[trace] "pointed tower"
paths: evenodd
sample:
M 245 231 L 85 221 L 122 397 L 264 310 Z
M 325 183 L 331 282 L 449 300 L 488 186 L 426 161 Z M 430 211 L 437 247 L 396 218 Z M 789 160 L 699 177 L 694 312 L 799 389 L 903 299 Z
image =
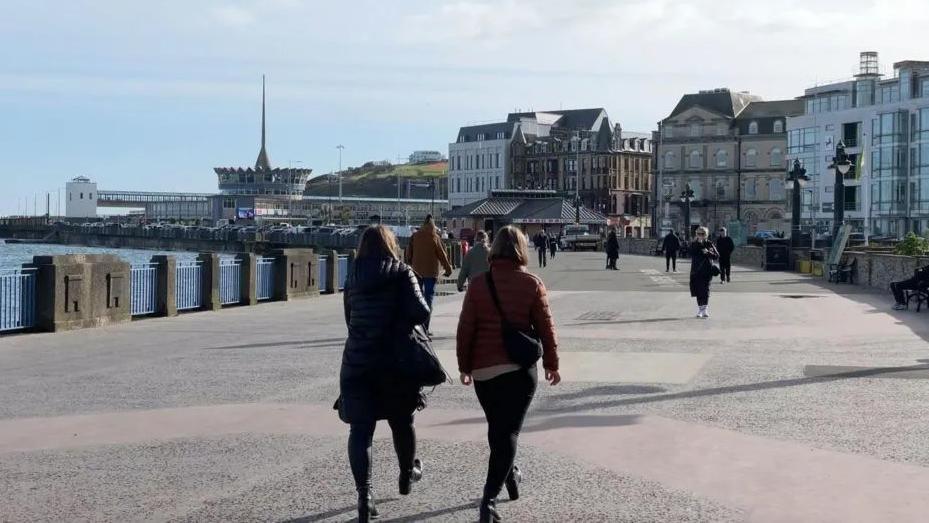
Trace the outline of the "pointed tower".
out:
M 265 77 L 263 74 L 262 79 L 262 110 L 261 133 L 261 147 L 255 166 L 255 170 L 270 170 L 271 168 L 268 156 L 266 150 L 266 123 L 265 100 Z

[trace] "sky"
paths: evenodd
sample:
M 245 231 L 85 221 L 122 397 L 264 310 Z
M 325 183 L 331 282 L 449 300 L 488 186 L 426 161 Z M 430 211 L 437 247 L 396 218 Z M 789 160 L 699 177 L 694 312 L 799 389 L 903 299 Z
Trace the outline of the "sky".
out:
M 462 125 L 503 120 L 509 111 L 602 107 L 627 130 L 649 131 L 671 111 L 682 94 L 720 87 L 749 91 L 766 99 L 794 98 L 815 84 L 848 78 L 856 72 L 859 50 L 878 50 L 883 72 L 892 74 L 892 63 L 903 59 L 929 60 L 925 37 L 929 14 L 920 0 L 360 0 L 324 2 L 292 0 L 3 0 L 0 21 L 0 156 L 5 164 L 0 177 L 0 215 L 17 214 L 35 201 L 43 214 L 45 194 L 50 193 L 53 213 L 59 188 L 76 175 L 89 176 L 103 189 L 216 192 L 215 166 L 253 166 L 259 148 L 261 74 L 267 75 L 269 155 L 273 166 L 312 168 L 317 175 L 339 168 L 338 144 L 343 144 L 343 167 L 383 158 L 394 162 L 416 149 L 444 151 Z

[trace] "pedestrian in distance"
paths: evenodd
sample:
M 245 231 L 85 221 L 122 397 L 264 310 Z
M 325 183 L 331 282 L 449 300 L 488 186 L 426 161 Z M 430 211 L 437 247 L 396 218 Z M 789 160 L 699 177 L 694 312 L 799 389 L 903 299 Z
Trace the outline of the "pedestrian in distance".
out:
M 708 231 L 706 227 L 699 227 L 696 232 L 696 237 L 690 244 L 691 268 L 689 282 L 691 296 L 696 298 L 698 307 L 697 318 L 709 319 L 708 303 L 710 291 L 710 284 L 713 277 L 718 274 L 718 269 L 713 262 L 720 257 L 713 244 L 708 239 Z
M 666 273 L 673 269 L 673 272 L 676 272 L 676 262 L 681 245 L 681 241 L 675 232 L 672 230 L 667 233 L 662 242 L 662 249 L 665 255 L 666 261 Z
M 400 250 L 394 235 L 386 226 L 369 226 L 362 234 L 355 260 L 348 276 L 344 291 L 344 312 L 349 334 L 344 349 L 340 373 L 340 396 L 336 405 L 341 419 L 350 425 L 348 444 L 349 460 L 358 496 L 358 520 L 363 523 L 379 516 L 374 501 L 371 482 L 372 441 L 377 420 L 387 420 L 391 429 L 399 468 L 399 494 L 409 495 L 413 483 L 422 478 L 422 464 L 416 457 L 416 442 L 413 417 L 416 409 L 424 407 L 419 384 L 405 380 L 396 370 L 398 363 L 393 360 L 392 344 L 401 336 L 428 320 L 430 311 L 413 270 L 400 260 Z
M 558 239 L 557 235 L 551 234 L 553 235 L 549 235 L 549 240 L 548 238 L 549 243 L 550 257 L 553 261 L 555 259 L 556 253 L 558 246 Z
M 457 284 L 458 291 L 461 292 L 465 289 L 465 284 L 489 270 L 489 248 L 487 243 L 488 239 L 487 235 L 485 231 L 478 231 L 475 236 L 474 243 L 462 261 L 462 265 L 458 273 Z
M 547 266 L 547 251 L 549 247 L 548 242 L 548 237 L 544 229 L 534 236 L 533 243 L 538 253 L 539 267 L 541 268 Z
M 479 513 L 479 522 L 502 521 L 496 507 L 496 498 L 505 485 L 511 501 L 517 499 L 522 473 L 515 464 L 518 437 L 537 386 L 537 365 L 522 366 L 515 363 L 504 341 L 504 325 L 524 333 L 534 331 L 541 342 L 545 379 L 553 386 L 562 381 L 559 373 L 556 335 L 545 288 L 541 279 L 527 271 L 529 255 L 527 238 L 519 229 L 509 225 L 499 231 L 490 251 L 491 268 L 484 278 L 476 278 L 467 290 L 457 330 L 457 354 L 461 384 L 474 386 L 477 397 L 487 419 L 490 457 Z
M 907 308 L 907 303 L 905 290 L 929 289 L 929 265 L 916 270 L 914 276 L 905 280 L 892 282 L 890 285 L 891 290 L 895 299 L 895 304 L 893 308 L 896 310 L 902 310 Z
M 433 217 L 430 213 L 426 218 L 424 224 L 417 232 L 413 234 L 406 250 L 406 259 L 419 279 L 423 294 L 431 312 L 440 264 L 444 269 L 444 276 L 449 277 L 452 273 L 452 268 L 444 246 L 433 221 Z M 430 322 L 428 318 L 424 326 L 429 333 Z
M 619 243 L 615 228 L 611 228 L 605 243 L 605 249 L 607 256 L 607 262 L 606 269 L 611 270 L 618 270 L 617 263 L 619 252 Z
M 733 239 L 728 235 L 726 227 L 721 227 L 718 232 L 718 236 L 715 243 L 716 249 L 719 255 L 719 264 L 721 283 L 731 282 L 731 256 L 735 249 L 735 245 Z

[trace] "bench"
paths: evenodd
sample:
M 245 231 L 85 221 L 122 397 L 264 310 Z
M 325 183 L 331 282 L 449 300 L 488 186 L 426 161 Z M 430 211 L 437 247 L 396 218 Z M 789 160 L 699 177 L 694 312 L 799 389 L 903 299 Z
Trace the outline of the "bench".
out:
M 916 289 L 905 289 L 904 293 L 906 300 L 906 306 L 908 310 L 912 300 L 916 300 L 917 312 L 921 312 L 921 307 L 925 304 L 929 309 L 929 287 L 923 286 Z
M 856 276 L 857 262 L 857 258 L 853 258 L 849 264 L 847 257 L 843 256 L 838 263 L 829 265 L 828 270 L 828 281 L 835 283 L 845 283 L 854 284 L 854 280 Z

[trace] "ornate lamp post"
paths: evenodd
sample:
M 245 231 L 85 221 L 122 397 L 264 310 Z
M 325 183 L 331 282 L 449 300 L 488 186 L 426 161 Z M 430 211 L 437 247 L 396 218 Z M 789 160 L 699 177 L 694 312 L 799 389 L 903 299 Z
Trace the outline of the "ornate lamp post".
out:
M 685 185 L 685 190 L 681 192 L 680 201 L 682 202 L 684 209 L 685 231 L 685 239 L 689 241 L 691 232 L 691 202 L 694 197 L 694 192 L 689 183 Z
M 796 248 L 799 244 L 801 212 L 801 188 L 809 178 L 806 174 L 806 170 L 801 165 L 799 159 L 795 159 L 792 170 L 788 172 L 788 176 L 787 180 L 793 182 L 792 205 L 791 236 L 791 247 Z
M 845 144 L 841 140 L 837 145 L 833 163 L 827 168 L 835 173 L 834 200 L 834 219 L 832 237 L 833 242 L 838 236 L 838 231 L 844 220 L 844 177 L 850 170 L 852 165 L 845 151 Z

